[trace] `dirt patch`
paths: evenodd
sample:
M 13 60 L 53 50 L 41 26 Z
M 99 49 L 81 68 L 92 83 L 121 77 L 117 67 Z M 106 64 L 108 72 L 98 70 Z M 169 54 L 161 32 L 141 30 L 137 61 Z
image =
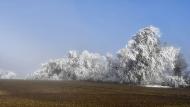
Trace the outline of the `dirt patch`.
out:
M 1 90 L 0 91 L 0 95 L 8 95 L 8 92 Z

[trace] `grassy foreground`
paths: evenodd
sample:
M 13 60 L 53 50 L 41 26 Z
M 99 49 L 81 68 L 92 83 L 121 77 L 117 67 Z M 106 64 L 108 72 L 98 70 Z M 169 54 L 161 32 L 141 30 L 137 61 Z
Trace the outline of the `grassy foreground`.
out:
M 89 82 L 79 81 L 32 81 L 26 80 L 28 81 L 20 80 L 0 80 L 0 107 L 190 107 L 190 88 L 167 89 L 155 88 L 149 88 L 134 86 L 124 85 L 120 84 L 100 83 Z

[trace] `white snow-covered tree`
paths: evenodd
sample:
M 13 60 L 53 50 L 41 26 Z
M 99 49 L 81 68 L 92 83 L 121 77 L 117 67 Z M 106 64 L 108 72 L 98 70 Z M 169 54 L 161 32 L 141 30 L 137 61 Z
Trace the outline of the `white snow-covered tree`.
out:
M 69 51 L 68 55 L 65 57 L 61 59 L 53 60 L 47 63 L 42 65 L 41 69 L 35 72 L 34 73 L 32 76 L 33 79 L 48 79 L 55 80 L 53 79 L 60 80 L 92 80 L 96 81 L 103 80 L 105 73 L 106 71 L 107 73 L 107 62 L 105 57 L 100 55 L 96 53 L 90 53 L 87 51 L 83 51 L 82 53 L 78 53 L 75 51 Z
M 177 58 L 180 52 L 180 50 L 171 46 L 163 47 L 160 44 L 160 34 L 159 29 L 152 26 L 150 26 L 140 30 L 137 33 L 128 43 L 127 47 L 120 50 L 119 51 L 117 55 L 119 60 L 120 60 L 120 65 L 119 69 L 122 76 L 122 82 L 126 82 L 129 83 L 146 85 L 147 84 L 159 84 L 168 83 L 165 85 L 175 86 L 180 85 L 185 85 L 183 78 L 178 75 L 175 75 L 175 71 L 174 71 L 177 60 Z M 175 84 L 173 83 L 170 81 L 175 81 Z
M 132 38 L 128 43 L 126 47 L 119 50 L 116 56 L 109 54 L 105 56 L 95 53 L 89 53 L 88 51 L 84 51 L 80 53 L 75 51 L 71 51 L 63 58 L 49 61 L 48 63 L 43 64 L 41 68 L 37 71 L 32 74 L 31 79 L 39 79 L 62 80 L 81 80 L 104 81 L 111 82 L 128 83 L 142 85 L 163 85 L 175 87 L 184 86 L 186 85 L 186 83 L 181 75 L 185 67 L 184 62 L 181 57 L 180 49 L 176 48 L 172 46 L 163 46 L 160 42 L 160 32 L 158 28 L 151 26 L 139 30 Z
M 175 75 L 185 76 L 184 75 L 186 69 L 187 70 L 188 65 L 183 55 L 180 53 L 179 55 L 178 53 L 177 60 L 175 62 L 175 67 L 174 72 L 175 70 Z
M 16 75 L 14 72 L 1 69 L 0 70 L 0 79 L 13 79 L 17 76 Z
M 185 71 L 187 72 L 184 72 L 183 76 L 184 76 L 186 82 L 190 87 L 190 71 Z

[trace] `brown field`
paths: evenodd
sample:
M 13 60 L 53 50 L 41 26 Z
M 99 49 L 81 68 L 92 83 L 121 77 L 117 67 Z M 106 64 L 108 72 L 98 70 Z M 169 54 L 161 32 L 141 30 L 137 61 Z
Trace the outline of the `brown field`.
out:
M 0 80 L 0 107 L 190 107 L 190 88 L 167 89 L 155 88 L 148 88 L 136 86 L 132 86 L 119 84 L 103 83 L 99 83 L 79 81 L 32 81 L 26 80 L 28 81 L 20 80 Z

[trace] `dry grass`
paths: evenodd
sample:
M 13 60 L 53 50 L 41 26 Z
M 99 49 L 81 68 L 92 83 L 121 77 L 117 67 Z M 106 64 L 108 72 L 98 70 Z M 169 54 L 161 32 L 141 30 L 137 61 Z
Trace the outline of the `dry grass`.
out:
M 133 86 L 117 84 L 103 83 L 99 83 L 79 81 L 41 81 L 7 80 L 0 80 L 0 107 L 190 107 L 190 88 L 167 89 L 153 88 L 149 88 Z

